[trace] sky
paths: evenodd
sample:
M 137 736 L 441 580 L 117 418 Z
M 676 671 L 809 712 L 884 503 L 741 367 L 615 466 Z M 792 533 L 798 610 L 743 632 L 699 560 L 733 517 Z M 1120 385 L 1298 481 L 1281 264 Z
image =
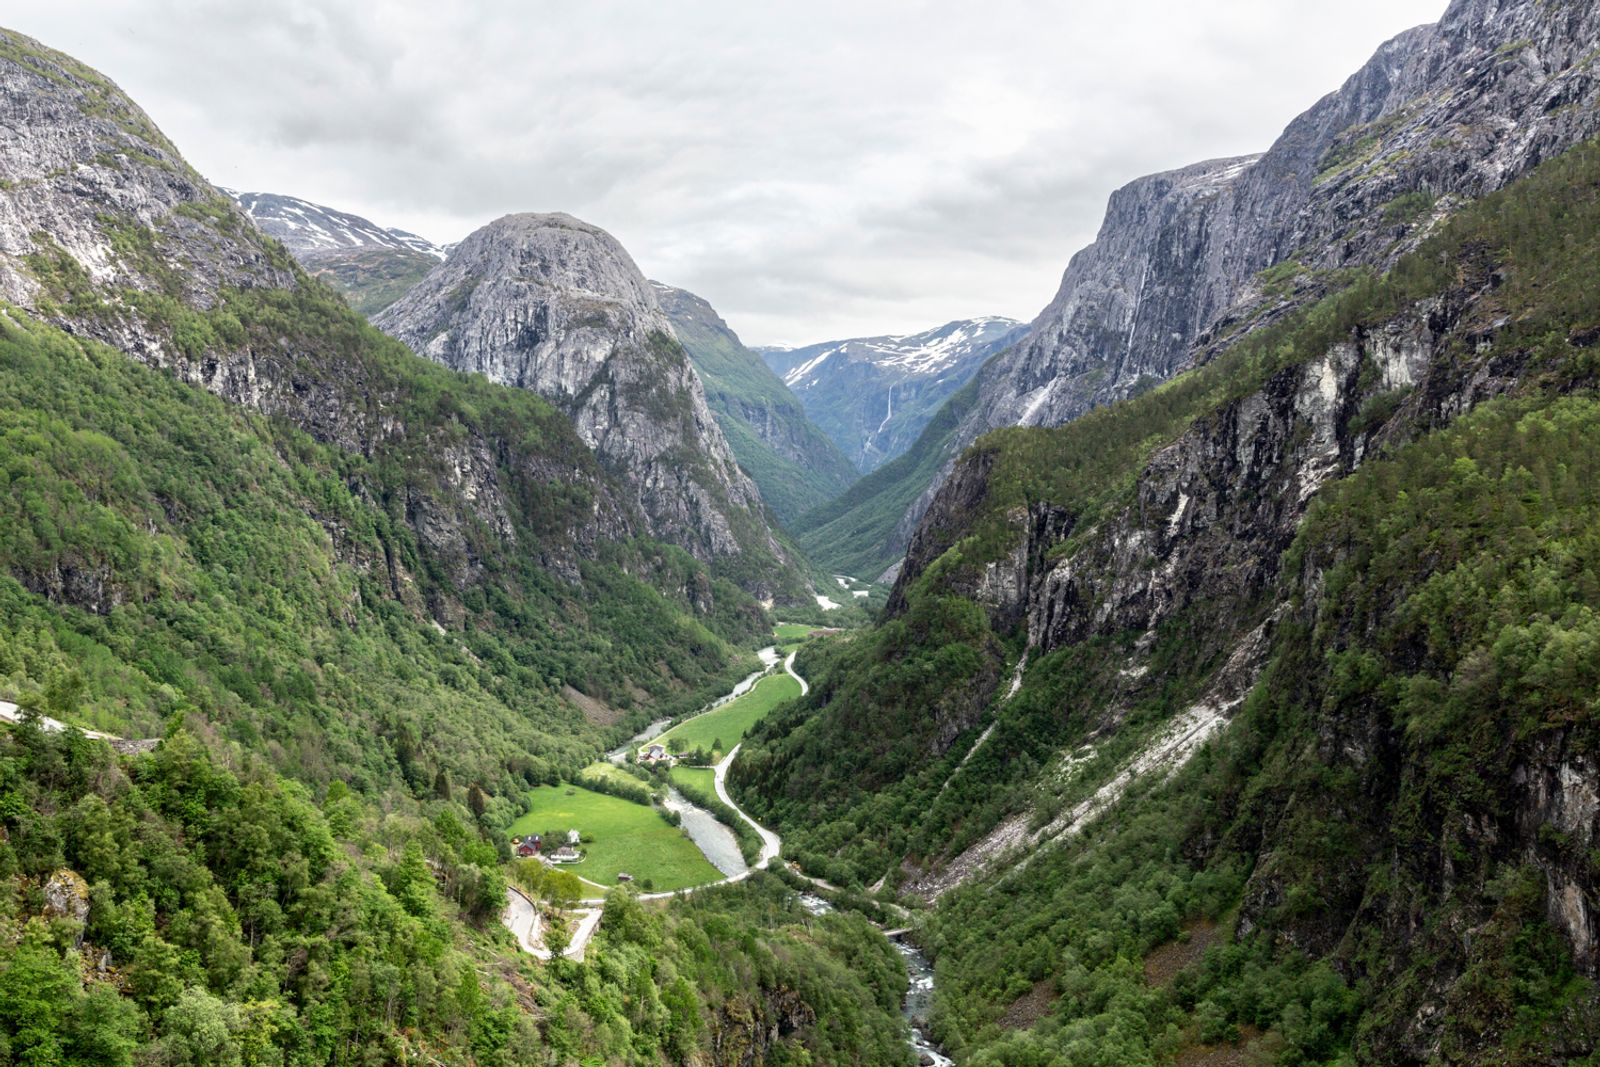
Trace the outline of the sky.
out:
M 296 195 L 449 243 L 506 212 L 563 210 L 613 232 L 649 276 L 705 296 L 749 344 L 803 344 L 852 336 L 919 331 L 957 318 L 994 314 L 1030 321 L 1051 299 L 1071 254 L 1094 239 L 1110 192 L 1142 174 L 1266 149 L 1289 121 L 1356 71 L 1387 37 L 1442 16 L 1447 0 L 926 0 L 628 0 L 282 0 L 8 0 L 3 23 L 100 69 L 142 105 L 203 175 L 228 188 Z

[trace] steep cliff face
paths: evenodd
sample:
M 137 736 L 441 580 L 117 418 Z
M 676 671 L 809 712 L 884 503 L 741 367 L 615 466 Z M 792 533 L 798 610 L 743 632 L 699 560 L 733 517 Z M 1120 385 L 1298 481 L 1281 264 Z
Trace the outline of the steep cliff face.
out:
M 953 435 L 915 445 L 939 458 L 941 479 L 962 450 L 989 430 L 1014 425 L 1055 426 L 1170 377 L 1184 366 L 1208 359 L 1245 332 L 1324 294 L 1335 272 L 1350 267 L 1384 268 L 1434 229 L 1452 210 L 1513 180 L 1543 160 L 1600 130 L 1600 69 L 1590 44 L 1600 32 L 1600 16 L 1590 4 L 1547 4 L 1526 0 L 1456 0 L 1436 26 L 1420 27 L 1385 44 L 1361 71 L 1294 121 L 1264 155 L 1197 166 L 1136 181 L 1113 196 L 1097 242 L 1074 257 L 1050 306 L 1031 325 L 1027 336 L 978 374 L 979 394 Z M 863 508 L 856 520 L 876 523 L 885 561 L 903 551 L 936 487 L 937 479 L 891 522 Z
M 651 283 L 663 310 L 703 382 L 707 401 L 742 468 L 749 474 L 780 521 L 788 523 L 807 510 L 837 496 L 855 480 L 856 471 L 832 440 L 807 418 L 804 408 L 779 378 L 740 339 L 709 303 L 692 293 L 656 282 Z
M 102 342 L 235 403 L 286 420 L 324 441 L 364 456 L 386 448 L 421 448 L 454 498 L 445 503 L 413 485 L 406 508 L 426 542 L 437 545 L 461 585 L 469 574 L 466 522 L 510 537 L 518 482 L 569 484 L 595 496 L 594 513 L 536 548 L 546 564 L 575 577 L 578 553 L 640 528 L 635 515 L 617 499 L 578 441 L 560 434 L 545 449 L 518 449 L 480 426 L 426 446 L 439 427 L 405 424 L 403 397 L 414 385 L 352 322 L 336 321 L 281 247 L 263 238 L 235 203 L 197 175 L 142 111 L 101 75 L 24 37 L 0 31 L 0 139 L 0 295 L 74 334 Z
M 904 453 L 917 439 L 942 403 L 970 380 L 987 359 L 1018 339 L 1024 333 L 1021 322 L 993 316 L 952 322 L 919 333 L 831 341 L 798 348 L 764 349 L 761 355 L 805 405 L 807 413 L 833 439 L 862 473 L 870 473 Z
M 222 288 L 292 288 L 296 281 L 284 257 L 264 245 L 222 231 L 242 224 L 242 215 L 191 169 L 147 115 L 103 76 L 20 35 L 5 31 L 0 33 L 0 102 L 6 120 L 0 130 L 0 177 L 0 296 L 28 308 L 49 295 L 39 273 L 59 254 L 69 258 L 88 284 L 100 290 L 128 289 L 149 292 L 174 287 L 179 298 L 199 308 L 213 307 Z M 138 349 L 153 359 L 163 358 L 161 338 L 127 314 L 116 324 L 76 316 L 85 328 Z
M 1587 439 L 1596 424 L 1600 148 L 1581 143 L 1482 201 L 1460 205 L 1388 271 L 1330 275 L 1317 302 L 1217 336 L 1203 366 L 1054 428 L 1009 428 L 987 435 L 953 467 L 914 534 L 884 624 L 818 665 L 809 714 L 778 714 L 747 740 L 739 786 L 785 830 L 786 846 L 832 878 L 878 880 L 933 900 L 945 1036 L 960 1043 L 1004 1016 L 1005 999 L 1050 975 L 1059 978 L 1061 1025 L 1015 1040 L 982 1036 L 961 1047 L 1045 1058 L 1075 1032 L 1105 1033 L 1113 1018 L 1078 992 L 1115 987 L 1115 959 L 1151 951 L 1178 932 L 1140 904 L 1173 903 L 1179 919 L 1224 920 L 1228 954 L 1266 967 L 1317 960 L 1344 1006 L 1258 1011 L 1221 959 L 1194 964 L 1145 1022 L 1217 1034 L 1205 1017 L 1276 1031 L 1263 1043 L 1327 1061 L 1343 1042 L 1362 1063 L 1552 1063 L 1591 1053 L 1600 1037 L 1600 885 L 1583 852 L 1600 832 L 1588 774 L 1600 680 L 1589 666 L 1600 555 L 1589 532 L 1600 506 Z M 822 755 L 854 733 L 889 753 L 918 752 L 870 797 L 849 794 L 850 756 Z M 940 668 L 939 692 L 986 682 L 987 706 L 969 708 L 954 737 L 938 732 L 917 684 Z M 866 842 L 843 844 L 820 828 L 852 824 Z M 1300 1026 L 1312 1010 L 1329 1012 L 1322 1039 Z M 1178 879 L 1200 896 L 1224 884 L 1213 906 L 1171 889 Z
M 703 561 L 740 559 L 747 587 L 770 597 L 794 582 L 790 563 L 767 523 L 759 491 L 739 466 L 707 406 L 702 385 L 645 278 L 619 243 L 606 232 L 563 214 L 505 216 L 468 236 L 419 285 L 374 320 L 376 325 L 431 360 L 542 395 L 570 415 L 580 436 L 631 489 L 654 534 L 684 548 Z
M 1590 44 L 1600 32 L 1600 15 L 1588 4 L 1549 5 L 1521 0 L 1456 0 L 1437 26 L 1417 28 L 1389 41 L 1345 84 L 1295 120 L 1264 155 L 1194 167 L 1134 183 L 1113 196 L 1100 236 L 1066 271 L 1060 291 L 1013 352 L 984 374 L 980 400 L 959 435 L 963 445 L 990 429 L 1010 425 L 1056 425 L 1170 375 L 1185 363 L 1194 340 L 1233 305 L 1260 302 L 1259 272 L 1290 259 L 1309 270 L 1386 265 L 1430 228 L 1451 201 L 1479 198 L 1599 129 L 1600 69 Z

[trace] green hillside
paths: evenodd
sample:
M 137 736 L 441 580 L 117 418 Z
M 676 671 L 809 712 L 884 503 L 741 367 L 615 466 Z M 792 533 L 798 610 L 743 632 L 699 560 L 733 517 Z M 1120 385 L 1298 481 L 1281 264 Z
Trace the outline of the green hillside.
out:
M 955 430 L 978 396 L 975 379 L 947 399 L 908 451 L 857 481 L 845 493 L 799 516 L 789 529 L 812 561 L 832 572 L 873 580 L 902 556 L 905 546 L 896 538 L 896 527 L 919 496 L 932 485 L 943 465 L 951 458 L 949 453 Z
M 655 283 L 657 295 L 704 385 L 707 400 L 742 469 L 755 481 L 765 501 L 785 526 L 807 510 L 836 497 L 856 480 L 858 473 L 834 443 L 808 420 L 800 403 L 757 355 L 748 349 L 705 301 L 687 292 Z
M 1599 368 L 1594 347 L 1600 303 L 1600 147 L 1582 146 L 1460 214 L 1385 276 L 1351 275 L 1339 293 L 1239 342 L 1218 360 L 1141 396 L 1053 430 L 1005 430 L 982 440 L 986 493 L 918 563 L 904 603 L 872 634 L 801 654 L 814 694 L 770 715 L 751 731 L 732 777 L 735 794 L 782 829 L 788 853 L 842 885 L 902 880 L 955 858 L 1010 816 L 1024 833 L 1057 828 L 1024 869 L 1009 862 L 938 899 L 928 940 L 939 967 L 934 1030 L 962 1063 L 1223 1062 L 1208 1055 L 1291 1063 L 1411 1062 L 1404 1050 L 1437 1034 L 1439 1062 L 1561 1063 L 1588 1053 L 1600 1035 L 1600 992 L 1572 952 L 1572 917 L 1547 908 L 1547 886 L 1591 880 L 1583 816 L 1559 814 L 1528 787 L 1598 744 L 1595 600 L 1600 594 Z M 1432 377 L 1412 388 L 1384 389 L 1372 363 L 1354 381 L 1361 403 L 1337 414 L 1342 430 L 1382 452 L 1318 494 L 1267 588 L 1221 574 L 1152 630 L 1096 634 L 1032 656 L 1015 697 L 1003 683 L 1023 635 L 994 622 L 970 595 L 988 565 L 1014 550 L 1019 504 L 1055 508 L 1064 533 L 1045 555 L 1087 569 L 1160 565 L 1097 552 L 1098 532 L 1136 510 L 1153 455 L 1187 430 L 1224 437 L 1231 413 L 1293 380 L 1300 367 L 1424 308 L 1441 308 Z M 1234 645 L 1265 623 L 1267 668 L 1220 737 L 1172 777 L 1149 772 L 1097 821 L 1070 816 L 1219 683 Z M 1491 372 L 1502 395 L 1449 422 L 1449 395 Z

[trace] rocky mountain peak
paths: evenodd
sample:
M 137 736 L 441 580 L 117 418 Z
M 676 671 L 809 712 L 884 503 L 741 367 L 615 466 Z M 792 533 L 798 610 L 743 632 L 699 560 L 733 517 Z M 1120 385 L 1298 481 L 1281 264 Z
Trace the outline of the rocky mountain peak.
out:
M 1072 259 L 1055 298 L 1033 323 L 1027 336 L 978 374 L 978 395 L 954 432 L 932 446 L 942 450 L 940 473 L 886 535 L 887 551 L 906 546 L 936 488 L 962 450 L 989 430 L 1014 425 L 1056 426 L 1162 381 L 1292 308 L 1321 296 L 1345 269 L 1383 269 L 1420 242 L 1462 203 L 1496 190 L 1556 153 L 1600 131 L 1600 8 L 1591 3 L 1558 4 L 1537 0 L 1456 0 L 1438 24 L 1411 29 L 1383 44 L 1360 70 L 1292 122 L 1260 157 L 1206 163 L 1134 181 L 1113 195 L 1097 241 Z
M 1022 324 L 999 315 L 957 320 L 913 334 L 864 337 L 825 342 L 797 348 L 762 348 L 762 357 L 802 402 L 809 417 L 828 433 L 861 472 L 870 472 L 895 458 L 913 444 L 939 406 L 972 378 L 986 360 L 1022 336 Z
M 230 231 L 244 225 L 241 213 L 190 167 L 144 111 L 102 74 L 23 35 L 0 28 L 0 297 L 36 312 L 64 270 L 77 285 L 143 292 L 165 291 L 202 308 L 211 306 L 221 288 L 294 287 L 293 273 L 263 245 L 231 239 Z M 139 316 L 124 307 L 122 315 L 73 316 L 76 328 L 160 359 L 162 338 L 139 325 Z
M 224 189 L 227 194 L 236 200 L 261 230 L 278 240 L 298 258 L 366 250 L 410 251 L 442 260 L 448 255 L 443 248 L 424 238 L 404 230 L 381 226 L 361 216 L 290 196 L 261 192 L 240 192 Z
M 767 521 L 758 490 L 741 469 L 707 405 L 703 386 L 658 302 L 656 293 L 622 245 L 606 231 L 563 213 L 507 215 L 476 230 L 408 294 L 375 318 L 375 324 L 430 359 L 544 395 L 568 412 L 585 442 L 633 487 L 655 533 L 706 561 L 748 556 L 782 562 L 786 557 Z M 750 577 L 751 588 L 771 594 L 788 578 Z

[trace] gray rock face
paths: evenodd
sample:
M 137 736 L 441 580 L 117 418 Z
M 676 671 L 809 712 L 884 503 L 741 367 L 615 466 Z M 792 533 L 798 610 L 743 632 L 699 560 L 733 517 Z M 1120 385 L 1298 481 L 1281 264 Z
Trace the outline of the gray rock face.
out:
M 964 581 L 960 591 L 980 602 L 1003 630 L 1023 623 L 1036 655 L 1101 636 L 1152 630 L 1194 603 L 1219 604 L 1218 615 L 1256 625 L 1250 606 L 1275 585 L 1281 560 L 1317 491 L 1327 481 L 1350 474 L 1380 445 L 1439 426 L 1516 385 L 1522 367 L 1440 356 L 1459 338 L 1476 307 L 1495 289 L 1492 271 L 1456 291 L 1422 303 L 1379 329 L 1363 331 L 1311 360 L 1279 371 L 1260 388 L 1200 420 L 1151 457 L 1139 474 L 1133 502 L 1088 532 L 1075 530 L 1071 514 L 1044 502 L 1009 516 L 1017 540 L 1012 552 Z M 907 553 L 901 584 L 912 580 L 966 532 L 966 518 L 985 496 L 993 453 L 978 449 L 961 460 L 935 497 Z M 1385 422 L 1363 426 L 1356 416 L 1374 396 L 1404 394 L 1405 400 Z M 1053 562 L 1050 551 L 1071 536 L 1081 540 L 1078 549 Z M 889 609 L 902 602 L 899 588 Z
M 1384 45 L 1361 71 L 1294 121 L 1265 155 L 1210 163 L 1138 180 L 1113 195 L 1099 238 L 1070 263 L 1057 296 L 1032 324 L 1026 337 L 979 374 L 980 395 L 946 452 L 951 459 L 984 432 L 1007 425 L 1057 425 L 1167 378 L 1272 312 L 1319 294 L 1318 272 L 1354 266 L 1384 267 L 1413 246 L 1456 203 L 1491 192 L 1600 129 L 1600 8 L 1591 3 L 1552 4 L 1533 0 L 1455 0 L 1439 24 L 1408 31 Z M 1260 272 L 1293 260 L 1299 277 L 1291 294 L 1270 292 Z M 893 539 L 904 545 L 933 495 L 930 489 L 908 510 Z
M 620 244 L 606 232 L 561 213 L 505 216 L 471 234 L 412 291 L 377 317 L 374 323 L 421 354 L 453 368 L 482 374 L 496 382 L 536 391 L 570 414 L 582 439 L 633 488 L 654 533 L 708 562 L 753 551 L 780 559 L 784 556 L 766 523 L 758 490 L 741 470 L 707 406 L 701 383 L 659 306 L 653 290 Z
M 291 257 L 260 233 L 236 204 L 198 176 L 145 114 L 101 74 L 22 35 L 0 30 L 0 297 L 71 333 L 104 342 L 138 360 L 245 407 L 288 421 L 320 440 L 364 456 L 409 441 L 422 442 L 438 428 L 407 424 L 394 413 L 404 409 L 401 381 L 355 337 L 333 338 L 313 316 L 304 332 L 280 328 L 198 343 L 180 341 L 164 306 L 213 311 L 229 290 L 260 293 L 280 302 L 294 300 L 305 282 Z M 639 533 L 640 522 L 572 437 L 535 450 L 475 433 L 423 448 L 435 460 L 446 494 L 436 497 L 419 490 L 404 507 L 423 544 L 443 562 L 458 587 L 470 580 L 473 566 L 465 531 L 476 525 L 514 541 L 512 514 L 518 507 L 516 482 L 571 485 L 594 494 L 593 514 L 576 528 L 540 530 L 541 543 L 525 547 L 552 571 L 576 582 L 580 556 L 593 556 L 598 543 Z M 120 602 L 121 590 L 97 569 L 61 570 L 22 576 L 33 591 L 104 613 Z M 396 560 L 346 560 L 385 577 L 396 597 L 413 600 L 410 577 Z M 329 521 L 328 534 L 339 544 L 343 534 Z
M 762 357 L 804 405 L 808 415 L 833 439 L 862 473 L 869 473 L 906 451 L 916 440 L 941 403 L 974 376 L 986 360 L 1023 336 L 1023 324 L 1010 319 L 995 316 L 955 321 L 921 333 L 831 341 L 798 348 L 762 348 Z
M 261 246 L 225 239 L 207 221 L 208 212 L 244 225 L 242 215 L 188 166 L 146 115 L 100 74 L 19 34 L 0 29 L 0 297 L 24 307 L 35 308 L 42 289 L 39 272 L 27 263 L 28 257 L 66 255 L 96 287 L 156 290 L 176 282 L 181 298 L 199 308 L 211 307 L 220 288 L 293 287 L 295 278 Z M 129 226 L 147 227 L 171 238 L 163 252 L 161 278 L 156 278 L 155 260 L 118 247 L 117 236 Z M 125 332 L 107 323 L 96 331 L 106 339 L 137 347 L 159 359 L 162 339 L 129 322 Z

